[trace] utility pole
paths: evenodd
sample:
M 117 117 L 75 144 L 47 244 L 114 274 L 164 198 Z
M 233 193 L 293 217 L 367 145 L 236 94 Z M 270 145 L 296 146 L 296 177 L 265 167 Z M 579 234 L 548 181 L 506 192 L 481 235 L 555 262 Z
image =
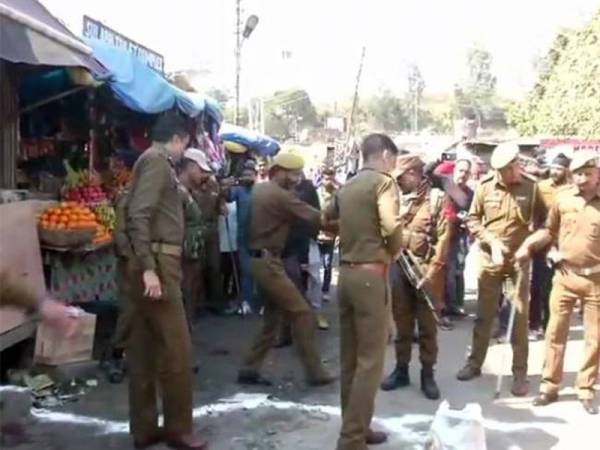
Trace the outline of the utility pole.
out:
M 358 94 L 359 88 L 364 62 L 366 51 L 366 47 L 363 47 L 361 55 L 360 62 L 357 74 L 354 93 L 352 106 L 348 122 L 347 133 L 344 152 L 346 155 L 345 161 L 350 155 L 350 149 L 348 148 L 349 144 L 352 134 L 354 123 L 354 118 L 358 104 Z
M 411 128 L 413 133 L 418 133 L 419 123 L 419 115 L 420 105 L 425 84 L 419 68 L 416 64 L 411 64 L 408 69 L 408 92 L 411 109 L 412 120 L 411 121 Z
M 242 42 L 241 33 L 241 0 L 236 0 L 236 49 L 235 53 L 236 59 L 236 68 L 235 91 L 235 99 L 234 122 L 236 125 L 240 125 L 240 83 L 241 61 L 241 46 Z

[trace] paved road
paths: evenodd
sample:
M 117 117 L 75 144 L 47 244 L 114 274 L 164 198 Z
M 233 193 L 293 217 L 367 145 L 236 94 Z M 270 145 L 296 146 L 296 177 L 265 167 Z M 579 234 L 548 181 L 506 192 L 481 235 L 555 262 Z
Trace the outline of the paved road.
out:
M 311 390 L 304 385 L 301 368 L 291 349 L 274 350 L 265 367 L 265 373 L 279 381 L 273 389 L 241 390 L 235 383 L 236 369 L 247 343 L 259 326 L 259 318 L 225 318 L 210 317 L 201 320 L 194 338 L 200 372 L 196 379 L 196 428 L 209 439 L 213 450 L 269 450 L 273 449 L 316 450 L 334 449 L 339 427 L 339 384 Z M 470 338 L 472 318 L 457 323 L 456 330 L 441 333 L 438 378 L 443 396 L 456 409 L 470 402 L 480 403 L 484 415 L 488 450 L 528 450 L 573 449 L 586 436 L 593 438 L 596 434 L 592 427 L 600 424 L 597 419 L 582 413 L 570 387 L 564 389 L 564 401 L 544 409 L 530 407 L 531 397 L 519 399 L 506 395 L 496 403 L 492 398 L 496 370 L 511 364 L 502 364 L 503 346 L 494 345 L 490 350 L 484 376 L 470 383 L 461 383 L 455 380 L 455 374 L 462 364 Z M 76 402 L 58 410 L 36 412 L 37 420 L 28 430 L 28 442 L 12 447 L 21 450 L 106 450 L 131 448 L 127 433 L 127 398 L 125 385 L 109 385 L 101 380 L 100 386 Z M 439 402 L 428 401 L 421 396 L 418 387 L 418 363 L 411 366 L 412 386 L 397 392 L 379 394 L 376 408 L 377 426 L 390 432 L 391 441 L 378 449 L 422 449 Z M 332 330 L 320 333 L 322 355 L 333 372 L 338 370 L 337 306 L 332 302 L 325 310 L 332 323 Z M 565 387 L 572 386 L 582 350 L 582 329 L 574 322 L 565 370 Z M 543 342 L 534 342 L 531 347 L 530 368 L 533 392 L 537 388 L 543 355 Z M 386 363 L 386 373 L 393 365 L 393 350 L 390 346 Z

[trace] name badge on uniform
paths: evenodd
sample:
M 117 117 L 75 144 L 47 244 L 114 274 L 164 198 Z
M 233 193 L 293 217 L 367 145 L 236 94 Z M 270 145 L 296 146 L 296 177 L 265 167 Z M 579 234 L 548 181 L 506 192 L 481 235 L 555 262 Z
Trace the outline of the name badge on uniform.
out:
M 528 198 L 527 196 L 519 196 L 519 195 L 515 197 L 517 201 L 517 202 L 522 203 L 526 202 Z

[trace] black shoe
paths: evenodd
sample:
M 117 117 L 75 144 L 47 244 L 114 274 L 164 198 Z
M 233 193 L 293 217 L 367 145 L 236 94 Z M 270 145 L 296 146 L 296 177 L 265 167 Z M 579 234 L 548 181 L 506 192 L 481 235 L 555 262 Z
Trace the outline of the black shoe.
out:
M 460 307 L 455 307 L 457 308 L 452 308 L 447 311 L 447 315 L 451 317 L 459 318 L 463 318 L 467 317 L 467 314 L 464 309 Z
M 379 431 L 375 431 L 369 428 L 366 437 L 366 441 L 367 445 L 379 445 L 384 443 L 387 442 L 388 438 L 387 434 L 385 432 Z
M 121 359 L 116 359 L 110 362 L 109 366 L 106 373 L 107 379 L 111 384 L 118 384 L 122 383 L 125 377 L 126 372 L 125 361 L 122 357 Z
M 425 396 L 427 398 L 431 400 L 438 400 L 440 397 L 440 392 L 436 382 L 434 378 L 434 371 L 432 367 L 424 367 L 421 371 L 421 389 Z
M 240 371 L 238 375 L 238 379 L 237 380 L 238 384 L 247 385 L 269 386 L 273 385 L 272 381 L 268 379 L 263 377 L 260 373 L 256 372 L 244 371 Z
M 593 415 L 597 415 L 599 411 L 598 412 L 598 407 L 595 405 L 593 400 L 591 399 L 581 399 L 580 401 L 583 407 L 583 408 L 588 414 Z
M 307 380 L 307 384 L 310 386 L 315 387 L 320 387 L 325 386 L 331 384 L 336 381 L 336 376 L 326 374 L 318 378 L 310 379 Z
M 558 401 L 558 394 L 554 394 L 540 393 L 533 401 L 533 406 L 546 406 L 557 401 Z
M 481 369 L 472 366 L 472 365 L 468 364 L 460 370 L 457 375 L 457 379 L 461 381 L 469 381 L 477 377 L 481 376 Z
M 293 342 L 291 337 L 281 337 L 277 339 L 273 345 L 273 348 L 283 348 L 287 347 L 292 346 Z
M 389 391 L 408 386 L 410 383 L 409 373 L 407 364 L 397 364 L 395 368 L 390 375 L 384 379 L 380 386 L 383 391 Z

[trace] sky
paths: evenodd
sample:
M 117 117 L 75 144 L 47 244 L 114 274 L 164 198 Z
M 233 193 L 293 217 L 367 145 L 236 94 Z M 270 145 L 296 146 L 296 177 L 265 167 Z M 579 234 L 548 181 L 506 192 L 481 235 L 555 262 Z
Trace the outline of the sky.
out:
M 493 70 L 498 79 L 498 93 L 515 99 L 527 92 L 535 78 L 533 60 L 545 52 L 561 27 L 583 26 L 600 7 L 600 0 L 259 0 L 241 0 L 243 21 L 250 13 L 259 16 L 258 28 L 243 45 L 241 86 L 242 100 L 255 96 L 269 97 L 276 90 L 297 87 L 306 89 L 315 103 L 323 103 L 350 98 L 353 94 L 362 46 L 367 48 L 360 88 L 360 96 L 371 95 L 385 88 L 399 94 L 406 90 L 407 67 L 415 62 L 420 68 L 426 84 L 425 94 L 448 92 L 464 75 L 467 49 L 476 43 L 491 51 L 494 57 Z M 82 16 L 86 14 L 165 56 L 166 71 L 193 70 L 202 73 L 193 81 L 202 88 L 218 87 L 233 92 L 235 68 L 235 0 L 41 0 L 45 5 L 78 36 L 82 30 Z M 292 57 L 282 58 L 285 51 Z

